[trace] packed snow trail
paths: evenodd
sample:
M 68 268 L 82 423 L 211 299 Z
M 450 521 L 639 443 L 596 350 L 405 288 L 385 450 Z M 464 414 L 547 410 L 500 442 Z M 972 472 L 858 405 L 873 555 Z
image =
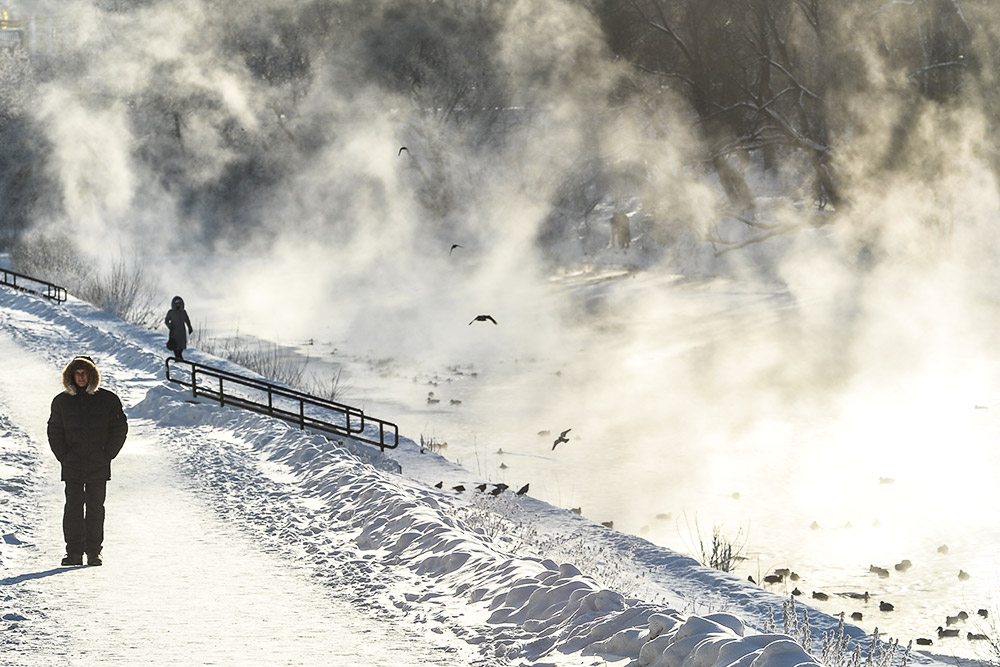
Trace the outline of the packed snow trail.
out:
M 15 551 L 8 569 L 16 574 L 0 581 L 3 595 L 44 599 L 45 631 L 29 633 L 16 647 L 6 645 L 3 665 L 75 664 L 131 665 L 138 664 L 296 664 L 389 665 L 456 664 L 456 655 L 355 609 L 295 567 L 282 562 L 205 508 L 157 445 L 156 434 L 148 422 L 132 420 L 128 442 L 114 465 L 108 492 L 104 567 L 58 567 L 64 548 L 61 535 L 62 488 L 58 465 L 49 454 L 45 434 L 49 403 L 60 388 L 60 369 L 33 357 L 0 328 L 0 358 L 5 359 L 0 381 L 0 408 L 13 426 L 22 431 L 45 460 L 37 486 L 39 527 L 33 532 L 36 542 Z

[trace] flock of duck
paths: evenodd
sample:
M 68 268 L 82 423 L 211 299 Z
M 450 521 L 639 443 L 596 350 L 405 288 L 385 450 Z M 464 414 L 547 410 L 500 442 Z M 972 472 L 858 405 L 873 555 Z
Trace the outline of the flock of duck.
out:
M 960 611 L 954 615 L 946 615 L 945 624 L 936 627 L 937 639 L 958 638 L 963 636 L 960 629 L 952 626 L 963 623 L 970 617 L 966 611 Z M 797 582 L 802 578 L 788 568 L 776 568 L 773 572 L 761 578 L 763 584 L 774 585 Z M 866 591 L 862 593 L 852 592 L 837 593 L 834 595 L 860 601 L 866 604 L 870 602 L 872 596 Z M 475 488 L 481 492 L 486 492 L 489 487 L 493 487 L 488 493 L 495 496 L 510 488 L 505 484 L 481 484 Z M 880 578 L 889 578 L 890 569 L 872 564 L 868 571 Z M 964 637 L 970 641 L 990 641 L 989 635 L 966 630 Z M 912 562 L 906 558 L 892 566 L 895 571 L 904 573 L 912 567 Z M 560 444 L 569 442 L 568 434 L 571 429 L 566 429 L 553 441 L 552 451 Z M 830 599 L 830 594 L 820 591 L 811 591 L 811 598 L 824 603 Z M 892 603 L 880 599 L 878 608 L 880 612 L 892 612 L 895 608 Z M 924 646 L 933 645 L 933 639 L 926 637 L 919 637 L 914 640 L 917 645 Z M 862 611 L 855 611 L 850 614 L 851 621 L 862 622 L 864 618 Z M 970 579 L 970 574 L 960 569 L 957 575 L 958 581 L 966 581 Z M 435 404 L 440 402 L 431 390 L 427 396 L 427 404 Z M 988 618 L 989 613 L 986 608 L 977 609 L 977 615 L 984 619 Z M 525 495 L 530 485 L 526 484 L 517 491 L 515 495 Z M 791 592 L 791 596 L 800 596 L 804 593 L 795 585 Z M 493 321 L 489 316 L 478 316 L 469 325 L 477 321 Z M 453 491 L 460 493 L 467 489 L 463 484 L 452 487 Z M 890 478 L 879 478 L 879 484 L 890 484 L 895 481 Z M 948 553 L 948 545 L 942 545 L 936 550 L 942 554 Z M 605 528 L 614 529 L 613 521 L 606 521 L 601 523 Z M 549 430 L 538 431 L 539 436 L 545 437 L 551 435 Z M 656 516 L 659 520 L 671 517 L 670 513 Z M 569 511 L 575 514 L 581 514 L 581 508 L 573 508 Z M 460 400 L 451 400 L 452 405 L 460 404 Z M 443 482 L 434 485 L 440 489 L 444 486 Z M 501 449 L 495 453 L 501 456 L 505 452 Z M 814 523 L 810 528 L 819 529 L 818 524 Z M 500 463 L 500 469 L 506 469 L 507 465 Z M 751 575 L 747 580 L 757 584 Z M 733 497 L 738 500 L 739 494 L 734 492 Z
M 944 625 L 936 627 L 937 639 L 964 637 L 970 641 L 990 641 L 989 635 L 966 630 L 963 636 L 961 629 L 952 626 L 962 624 L 971 617 L 966 611 L 960 611 L 956 614 L 946 616 Z M 801 581 L 801 576 L 787 568 L 776 568 L 773 572 L 762 578 L 762 584 L 775 585 Z M 835 595 L 868 603 L 871 599 L 870 593 L 866 591 L 862 593 L 854 592 L 842 592 Z M 882 579 L 890 576 L 889 569 L 872 564 L 868 571 Z M 811 591 L 811 598 L 821 602 L 825 602 L 832 598 L 830 594 L 820 591 Z M 905 572 L 912 567 L 912 561 L 905 559 L 894 565 L 894 571 Z M 892 603 L 883 600 L 878 603 L 880 612 L 892 612 L 895 608 Z M 933 646 L 933 638 L 920 637 L 915 639 L 916 644 L 922 646 Z M 855 611 L 850 614 L 851 621 L 859 622 L 863 620 L 863 612 Z M 959 581 L 966 581 L 970 579 L 970 574 L 960 569 L 957 576 Z M 990 616 L 987 608 L 981 608 L 975 613 L 984 620 Z M 804 593 L 796 585 L 791 592 L 791 596 L 800 596 Z M 947 553 L 947 546 L 943 545 L 937 549 L 939 553 Z M 752 576 L 747 579 L 753 583 L 757 583 Z
M 946 626 L 938 626 L 937 633 L 939 638 L 952 637 L 958 637 L 962 634 L 959 629 L 949 627 L 952 625 L 964 622 L 969 618 L 969 614 L 964 611 L 960 611 L 955 616 L 946 616 Z M 990 638 L 985 634 L 967 631 L 965 635 L 968 640 L 987 640 Z M 977 611 L 977 614 L 983 618 L 988 618 L 988 609 L 982 608 Z

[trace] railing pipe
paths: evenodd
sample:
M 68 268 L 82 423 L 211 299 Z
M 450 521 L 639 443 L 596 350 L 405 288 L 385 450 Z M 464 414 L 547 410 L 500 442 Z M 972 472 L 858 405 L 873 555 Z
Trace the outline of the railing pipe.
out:
M 44 280 L 18 273 L 9 269 L 0 268 L 0 276 L 2 276 L 0 283 L 21 291 L 27 292 L 39 295 L 61 303 L 66 301 L 67 297 L 67 293 L 66 289 Z M 42 285 L 41 289 L 32 288 L 26 285 L 25 281 Z M 17 281 L 20 277 L 21 281 Z
M 218 401 L 222 405 L 241 407 L 296 423 L 304 430 L 307 425 L 315 429 L 334 433 L 379 446 L 383 450 L 398 447 L 398 427 L 390 422 L 366 416 L 362 410 L 341 403 L 320 398 L 262 380 L 247 377 L 199 363 L 167 357 L 166 362 L 166 377 L 168 381 L 191 387 L 194 395 L 200 394 Z M 343 419 L 343 426 L 331 421 L 317 417 L 306 417 L 306 404 L 312 407 L 331 412 Z M 246 392 L 237 393 L 233 388 L 227 393 L 227 380 L 229 385 L 267 394 L 267 404 L 245 396 Z M 171 375 L 171 368 L 178 362 L 190 367 L 190 384 L 183 379 Z M 274 405 L 275 396 L 298 404 L 298 413 Z M 378 439 L 365 437 L 366 418 L 377 425 Z M 198 392 L 198 381 L 199 377 L 208 377 L 218 381 L 218 390 L 205 385 Z M 386 442 L 388 428 L 392 431 L 393 440 L 392 445 Z M 354 429 L 352 421 L 355 416 L 359 425 Z

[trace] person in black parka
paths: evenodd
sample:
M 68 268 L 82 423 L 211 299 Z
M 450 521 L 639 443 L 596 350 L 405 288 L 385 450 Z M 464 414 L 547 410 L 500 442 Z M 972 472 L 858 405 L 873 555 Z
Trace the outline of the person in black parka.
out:
M 111 462 L 122 450 L 128 431 L 127 421 L 119 396 L 101 387 L 101 375 L 92 359 L 86 356 L 76 356 L 62 371 L 64 391 L 53 398 L 47 428 L 48 441 L 55 456 L 61 464 L 61 478 L 65 484 L 65 502 L 63 518 L 63 529 L 67 553 L 61 565 L 82 565 L 83 553 L 87 554 L 89 565 L 100 565 L 104 533 L 106 487 L 111 475 Z
M 174 296 L 171 303 L 171 308 L 167 313 L 164 321 L 170 331 L 169 340 L 173 342 L 173 350 L 175 359 L 179 360 L 183 360 L 182 352 L 187 346 L 187 335 L 194 332 L 188 314 L 186 313 L 184 301 L 180 296 Z

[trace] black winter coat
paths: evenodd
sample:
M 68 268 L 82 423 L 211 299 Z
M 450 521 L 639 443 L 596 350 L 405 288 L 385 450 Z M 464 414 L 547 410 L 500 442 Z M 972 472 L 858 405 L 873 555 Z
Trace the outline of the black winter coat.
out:
M 68 389 L 53 399 L 47 429 L 50 447 L 62 466 L 62 481 L 105 481 L 111 479 L 111 460 L 117 456 L 123 447 L 128 431 L 127 420 L 119 397 L 112 392 L 98 387 L 99 377 L 95 366 L 94 371 L 97 380 L 83 389 L 66 383 L 67 372 L 64 371 L 64 385 Z
M 190 319 L 185 309 L 183 298 L 175 296 L 172 301 L 172 306 L 166 315 L 164 321 L 170 332 L 170 336 L 174 339 L 175 345 L 172 350 L 183 350 L 187 349 L 187 337 L 193 330 Z

